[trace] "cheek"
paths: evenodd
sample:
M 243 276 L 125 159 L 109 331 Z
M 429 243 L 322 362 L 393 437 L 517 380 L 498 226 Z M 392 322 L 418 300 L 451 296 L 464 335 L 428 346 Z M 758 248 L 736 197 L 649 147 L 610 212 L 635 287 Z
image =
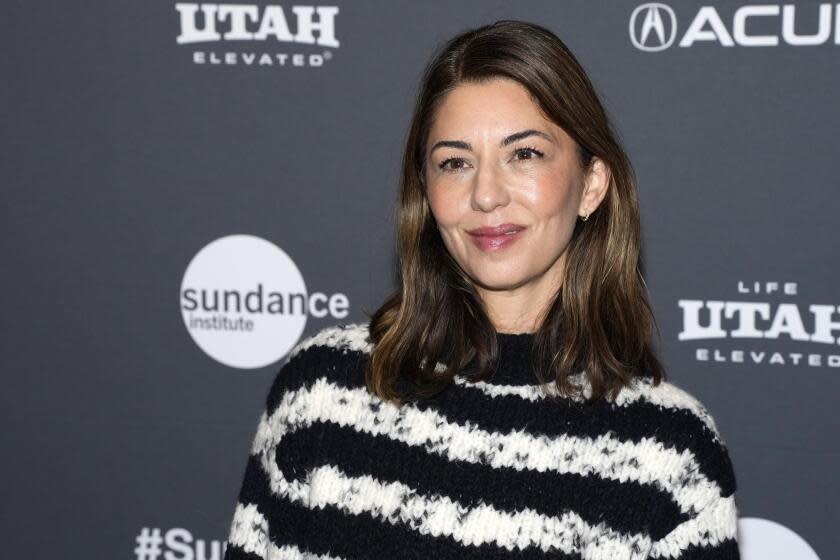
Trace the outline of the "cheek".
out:
M 460 209 L 459 202 L 455 197 L 447 196 L 446 192 L 439 189 L 433 189 L 427 192 L 427 198 L 431 212 L 439 225 L 446 226 L 456 223 L 460 214 Z
M 558 219 L 564 219 L 570 216 L 575 216 L 577 212 L 578 185 L 576 181 L 564 175 L 555 173 L 547 173 L 535 179 L 531 189 L 524 193 L 532 210 L 536 215 L 545 220 Z

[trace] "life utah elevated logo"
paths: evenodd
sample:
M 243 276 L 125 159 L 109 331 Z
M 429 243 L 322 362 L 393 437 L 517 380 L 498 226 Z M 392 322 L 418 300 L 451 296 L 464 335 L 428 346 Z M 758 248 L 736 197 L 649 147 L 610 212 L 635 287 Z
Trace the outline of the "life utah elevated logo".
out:
M 266 68 L 281 68 L 322 67 L 332 59 L 340 44 L 336 36 L 336 20 L 340 9 L 336 6 L 295 5 L 285 9 L 282 5 L 175 3 L 179 26 L 179 33 L 175 42 L 190 49 L 190 58 L 194 64 L 208 66 L 240 66 Z

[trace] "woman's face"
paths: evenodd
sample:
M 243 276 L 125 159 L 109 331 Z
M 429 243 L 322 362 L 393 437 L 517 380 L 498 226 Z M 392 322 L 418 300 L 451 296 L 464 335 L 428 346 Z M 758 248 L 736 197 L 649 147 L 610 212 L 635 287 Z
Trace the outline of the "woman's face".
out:
M 562 279 L 566 250 L 578 216 L 594 210 L 606 190 L 606 185 L 599 185 L 584 199 L 581 194 L 587 186 L 574 141 L 563 129 L 544 117 L 526 89 L 515 80 L 497 78 L 483 84 L 463 83 L 447 94 L 435 115 L 426 148 L 425 180 L 430 207 L 448 251 L 476 284 L 480 292 L 516 289 L 530 284 L 548 294 L 556 291 Z M 481 231 L 495 226 L 503 226 L 500 231 Z M 508 228 L 516 231 L 507 236 Z

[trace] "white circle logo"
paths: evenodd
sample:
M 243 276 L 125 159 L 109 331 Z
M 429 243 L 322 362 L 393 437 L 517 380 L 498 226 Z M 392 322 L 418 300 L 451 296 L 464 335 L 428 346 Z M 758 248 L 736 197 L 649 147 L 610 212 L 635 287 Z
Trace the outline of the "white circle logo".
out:
M 677 22 L 675 13 L 671 7 L 662 3 L 646 3 L 635 8 L 631 15 L 629 25 L 629 33 L 632 44 L 637 48 L 644 51 L 660 51 L 666 49 L 672 45 L 675 39 L 677 30 Z M 637 19 L 641 19 L 641 23 L 637 24 Z M 641 14 L 644 18 L 638 18 Z M 663 13 L 666 17 L 663 20 Z
M 740 518 L 739 523 L 739 549 L 743 560 L 819 560 L 817 554 L 803 538 L 783 525 L 766 519 L 758 518 Z
M 259 368 L 274 363 L 288 353 L 301 336 L 307 321 L 309 306 L 306 287 L 302 276 L 296 265 L 286 253 L 274 244 L 256 236 L 240 234 L 223 237 L 208 244 L 195 255 L 187 267 L 181 285 L 181 310 L 186 327 L 195 342 L 205 353 L 225 365 L 244 369 Z

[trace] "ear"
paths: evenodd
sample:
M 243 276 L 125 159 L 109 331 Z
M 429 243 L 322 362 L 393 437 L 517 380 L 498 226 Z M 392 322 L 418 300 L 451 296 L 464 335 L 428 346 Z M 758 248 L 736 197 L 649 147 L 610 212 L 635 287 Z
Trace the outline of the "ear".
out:
M 588 214 L 592 214 L 597 208 L 606 195 L 611 179 L 611 172 L 608 166 L 599 158 L 594 156 L 584 178 L 584 190 L 582 195 L 578 214 L 582 217 Z

